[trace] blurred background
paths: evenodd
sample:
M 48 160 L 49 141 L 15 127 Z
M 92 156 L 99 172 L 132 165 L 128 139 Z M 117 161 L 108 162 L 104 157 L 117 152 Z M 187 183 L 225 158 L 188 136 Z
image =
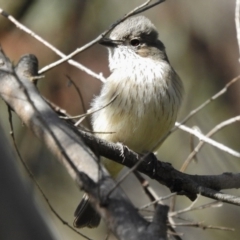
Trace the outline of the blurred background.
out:
M 166 46 L 167 53 L 171 63 L 182 79 L 185 87 L 185 96 L 178 120 L 182 119 L 191 111 L 224 87 L 226 83 L 239 74 L 239 52 L 237 43 L 234 18 L 235 0 L 204 0 L 200 1 L 184 0 L 168 0 L 142 14 L 150 18 L 159 31 L 160 38 Z M 143 2 L 139 0 L 104 0 L 100 1 L 96 0 L 89 1 L 85 0 L 0 0 L 0 7 L 66 54 L 70 53 L 79 47 L 95 38 L 119 18 Z M 74 211 L 81 198 L 82 194 L 68 175 L 65 170 L 32 133 L 23 125 L 16 115 L 14 115 L 14 127 L 18 145 L 22 155 L 34 174 L 50 202 L 58 213 L 68 222 L 72 224 Z M 99 93 L 102 82 L 65 63 L 44 74 L 45 78 L 39 81 L 39 89 L 45 97 L 73 115 L 82 114 L 82 106 L 75 88 L 68 84 L 67 75 L 79 86 L 84 99 L 84 105 L 88 108 L 93 96 Z M 194 222 L 203 222 L 207 225 L 221 226 L 235 228 L 234 232 L 218 230 L 204 230 L 192 227 L 178 227 L 176 231 L 184 234 L 182 238 L 186 240 L 195 239 L 239 239 L 240 207 L 223 204 L 222 208 L 212 208 L 188 213 L 182 216 Z M 22 55 L 29 53 L 35 54 L 39 60 L 40 68 L 45 66 L 59 59 L 57 55 L 33 38 L 20 30 L 4 17 L 0 16 L 0 42 L 3 49 L 9 58 L 16 64 Z M 206 107 L 187 122 L 189 127 L 198 126 L 202 132 L 206 133 L 219 123 L 240 113 L 240 81 L 232 86 L 224 95 Z M 198 161 L 191 163 L 186 172 L 193 174 L 220 174 L 224 172 L 239 172 L 240 166 L 240 160 L 216 149 L 206 145 L 197 156 Z M 171 162 L 175 168 L 179 169 L 191 151 L 190 144 L 191 138 L 188 134 L 178 130 L 167 139 L 158 152 L 159 158 L 164 161 Z M 19 162 L 18 168 L 26 184 L 48 221 L 50 226 L 60 239 L 83 239 L 67 228 L 54 216 Z M 73 58 L 97 73 L 102 73 L 106 78 L 109 74 L 107 52 L 103 46 L 96 45 Z M 214 139 L 240 152 L 240 124 L 237 122 L 214 135 Z M 131 176 L 124 182 L 122 186 L 137 207 L 149 202 L 135 178 Z M 14 152 L 9 135 L 9 126 L 7 108 L 4 102 L 0 100 L 0 123 L 4 131 L 0 135 L 6 135 L 9 141 L 9 148 Z M 86 229 L 80 231 L 93 239 L 105 239 L 107 230 L 103 221 L 100 228 L 92 230 Z M 187 207 L 191 203 L 185 196 L 178 196 L 176 206 L 177 210 Z M 169 190 L 155 182 L 150 182 L 160 197 L 169 194 Z M 196 202 L 196 206 L 213 201 L 202 197 Z M 240 195 L 237 190 L 227 190 L 229 194 Z

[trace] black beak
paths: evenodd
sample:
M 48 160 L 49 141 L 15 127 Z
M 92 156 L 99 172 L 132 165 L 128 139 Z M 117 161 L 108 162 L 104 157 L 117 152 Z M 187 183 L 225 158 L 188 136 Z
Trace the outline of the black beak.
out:
M 119 40 L 115 40 L 108 38 L 102 38 L 98 43 L 107 47 L 112 47 L 112 48 L 116 47 L 123 42 Z

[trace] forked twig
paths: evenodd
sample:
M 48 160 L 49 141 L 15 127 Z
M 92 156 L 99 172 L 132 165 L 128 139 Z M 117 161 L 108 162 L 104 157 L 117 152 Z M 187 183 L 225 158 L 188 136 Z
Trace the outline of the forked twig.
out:
M 195 129 L 190 128 L 184 125 L 180 125 L 179 123 L 176 123 L 176 126 L 180 128 L 180 129 L 193 135 L 199 139 L 201 141 L 205 143 L 207 143 L 217 148 L 234 156 L 235 157 L 240 158 L 240 153 L 230 148 L 225 145 L 214 140 L 210 138 L 209 137 L 208 135 L 204 135 L 197 130 Z
M 234 117 L 222 122 L 216 126 L 210 131 L 206 134 L 206 137 L 211 137 L 220 130 L 232 124 L 238 122 L 236 121 L 240 121 L 240 116 L 235 116 L 237 117 Z M 205 142 L 201 140 L 191 153 L 189 155 L 185 161 L 184 162 L 180 170 L 184 172 L 191 161 L 196 155 L 203 146 L 205 143 Z M 240 157 L 240 153 L 237 154 L 237 152 L 232 152 L 235 157 Z M 225 147 L 227 146 L 223 145 L 221 146 Z M 228 153 L 230 153 L 229 151 Z
M 66 55 L 59 50 L 47 41 L 45 40 L 40 36 L 15 19 L 14 17 L 10 15 L 2 9 L 0 7 L 0 14 L 5 17 L 13 23 L 18 28 L 31 36 L 44 45 L 50 49 L 54 52 L 59 56 L 63 58 L 66 56 Z M 68 63 L 85 72 L 91 76 L 103 82 L 105 81 L 105 79 L 101 74 L 97 74 L 88 68 L 77 62 L 73 60 L 69 60 Z M 39 70 L 39 74 L 41 74 L 46 71 Z
M 185 213 L 192 211 L 205 209 L 208 208 L 222 207 L 223 203 L 218 201 L 214 201 L 206 204 L 195 207 L 194 206 L 196 203 L 198 199 L 196 199 L 192 204 L 191 202 L 190 206 L 184 209 L 176 211 L 169 213 L 169 214 L 171 217 L 179 215 Z
M 196 114 L 206 106 L 227 92 L 228 88 L 233 84 L 240 80 L 240 75 L 239 75 L 226 84 L 221 90 L 211 97 L 204 102 L 199 106 L 190 112 L 182 121 L 178 122 L 175 123 L 175 127 L 172 128 L 165 136 L 161 138 L 153 149 L 153 150 L 159 146 L 169 135 L 179 128 L 183 129 L 181 130 L 185 130 L 188 128 L 182 124 L 186 123 L 191 117 L 192 117 Z M 210 142 L 207 143 L 211 144 Z M 229 154 L 231 152 L 230 150 Z M 183 126 L 182 128 L 180 127 Z
M 176 195 L 178 193 L 172 193 L 168 195 L 163 197 L 160 197 L 153 201 L 147 204 L 143 205 L 144 206 L 137 208 L 140 210 L 142 210 L 151 206 L 159 202 L 170 198 Z

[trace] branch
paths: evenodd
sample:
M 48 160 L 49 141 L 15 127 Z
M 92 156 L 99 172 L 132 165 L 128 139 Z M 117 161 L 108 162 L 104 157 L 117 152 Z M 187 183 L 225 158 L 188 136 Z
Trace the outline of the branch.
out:
M 235 15 L 235 23 L 236 27 L 237 39 L 239 51 L 240 54 L 240 15 L 239 17 L 240 9 L 240 0 L 236 0 Z M 239 60 L 240 62 L 240 57 Z
M 51 151 L 65 167 L 70 175 L 77 183 L 79 187 L 84 189 L 88 193 L 90 201 L 95 209 L 96 209 L 106 222 L 108 226 L 118 239 L 138 239 L 142 240 L 149 239 L 156 240 L 163 236 L 163 234 L 156 225 L 160 226 L 165 226 L 165 220 L 155 215 L 155 219 L 153 223 L 147 222 L 138 212 L 128 199 L 121 189 L 116 188 L 108 198 L 109 190 L 114 188 L 115 184 L 106 171 L 99 163 L 94 153 L 85 145 L 80 136 L 75 133 L 67 123 L 63 122 L 40 95 L 35 86 L 31 81 L 37 74 L 38 61 L 34 55 L 24 55 L 14 69 L 9 59 L 5 57 L 4 53 L 0 50 L 0 94 L 3 99 L 21 119 L 26 126 L 33 131 L 34 134 L 48 146 Z
M 125 147 L 120 144 L 111 143 L 97 137 L 96 137 L 89 133 L 81 130 L 77 130 L 85 142 L 91 149 L 98 145 L 98 154 L 114 161 L 130 168 L 131 168 L 138 164 L 137 170 L 145 174 L 151 178 L 166 186 L 173 192 L 177 192 L 180 194 L 184 194 L 190 198 L 191 200 L 195 200 L 197 194 L 202 193 L 204 196 L 204 188 L 212 190 L 214 194 L 216 190 L 236 188 L 240 188 L 240 173 L 235 174 L 229 173 L 225 173 L 218 175 L 192 175 L 183 173 L 173 168 L 169 163 L 154 160 L 153 155 L 148 156 L 139 164 L 139 159 L 140 160 L 143 157 Z M 238 204 L 236 200 L 232 201 L 228 198 L 226 201 L 233 204 Z M 209 198 L 218 199 L 216 196 L 208 195 Z
M 216 148 L 229 154 L 230 154 L 235 157 L 240 158 L 240 152 L 238 152 L 230 148 L 225 145 L 214 140 L 210 138 L 211 134 L 210 136 L 207 134 L 205 135 L 198 131 L 198 129 L 196 129 L 190 128 L 184 125 L 180 125 L 179 123 L 175 123 L 175 126 L 179 127 L 182 130 L 189 133 L 194 136 L 198 138 L 202 143 L 207 143 L 212 146 Z

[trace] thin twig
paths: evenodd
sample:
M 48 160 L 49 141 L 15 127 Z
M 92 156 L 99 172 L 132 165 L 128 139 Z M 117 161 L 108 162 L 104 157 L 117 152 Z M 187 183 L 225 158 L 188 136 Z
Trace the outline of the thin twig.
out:
M 223 151 L 228 153 L 229 154 L 233 155 L 235 157 L 240 158 L 240 153 L 226 146 L 225 145 L 214 140 L 209 138 L 207 135 L 204 135 L 195 129 L 190 128 L 184 125 L 180 125 L 179 123 L 176 123 L 176 126 L 180 128 L 180 129 L 193 135 L 199 139 L 199 140 L 209 144 Z
M 235 23 L 236 27 L 237 39 L 239 51 L 239 55 L 240 53 L 240 14 L 239 16 L 240 12 L 240 0 L 236 0 L 235 15 Z M 240 57 L 239 60 L 240 62 Z
M 116 94 L 107 104 L 99 108 L 95 109 L 89 109 L 87 112 L 87 113 L 77 116 L 81 118 L 73 125 L 76 126 L 77 126 L 88 116 L 105 108 L 115 101 L 116 97 L 117 99 L 118 94 Z
M 87 112 L 84 102 L 84 97 L 83 99 L 82 93 L 80 89 L 74 81 L 67 75 L 66 76 L 71 83 L 73 85 L 77 92 L 80 99 L 80 100 L 84 114 L 88 113 Z M 91 129 L 91 124 L 89 120 L 90 119 L 86 119 L 86 123 L 88 128 Z
M 224 94 L 225 94 L 230 86 L 235 83 L 239 80 L 240 80 L 240 75 L 239 75 L 226 84 L 221 90 L 208 99 L 199 106 L 190 112 L 174 129 L 178 127 L 178 126 L 183 124 L 187 121 L 193 116 L 201 110 L 206 106 Z
M 234 117 L 222 122 L 216 126 L 210 131 L 206 134 L 206 137 L 211 137 L 217 132 L 225 127 L 229 126 L 229 125 L 238 122 L 236 121 L 240 121 L 240 116 L 235 116 L 237 117 Z M 180 170 L 184 172 L 191 161 L 194 157 L 199 151 L 203 146 L 205 143 L 205 142 L 201 140 L 191 153 L 189 155 L 185 161 L 184 162 Z M 237 155 L 233 155 L 236 157 L 240 157 L 240 153 Z M 226 147 L 225 145 L 222 146 Z
M 175 226 L 188 227 L 196 227 L 204 229 L 202 230 L 207 229 L 214 229 L 218 230 L 231 231 L 235 231 L 235 229 L 233 228 L 223 227 L 221 226 L 207 225 L 202 222 L 193 222 L 191 223 L 175 223 L 174 227 Z
M 185 235 L 183 233 L 179 233 L 178 231 L 178 233 L 174 232 L 168 230 L 167 234 L 168 232 L 168 235 L 172 235 L 175 239 L 177 239 L 181 240 L 182 239 L 181 236 Z M 178 238 L 176 238 L 177 235 Z
M 159 0 L 154 3 L 150 5 L 147 5 L 152 1 L 150 0 L 148 1 L 144 4 L 142 5 L 142 9 L 137 10 L 134 15 L 141 13 L 144 11 L 145 11 L 161 3 L 165 1 L 166 0 Z
M 173 214 L 178 211 L 174 211 L 175 209 L 176 201 L 177 199 L 177 195 L 175 196 L 171 199 L 170 206 L 171 211 L 169 215 L 169 219 L 171 219 L 174 223 L 173 216 L 177 215 L 176 213 L 175 215 Z M 199 198 L 199 196 L 198 196 L 195 201 L 192 202 L 189 207 L 186 208 L 182 210 L 179 210 L 179 212 L 184 211 L 186 209 L 187 212 L 188 210 L 193 208 L 194 204 L 195 205 Z
M 149 181 L 146 180 L 139 172 L 135 171 L 134 174 L 137 179 L 140 183 L 144 191 L 149 198 L 151 202 L 155 202 L 157 198 L 158 199 L 159 199 L 158 195 L 156 193 L 151 186 L 150 187 Z
M 66 75 L 67 78 L 74 87 L 76 90 L 80 99 L 80 100 L 82 107 L 84 113 L 88 112 L 87 111 L 85 106 L 83 97 L 80 89 L 77 85 L 70 77 L 71 76 Z
M 111 189 L 110 189 L 107 197 L 109 197 L 112 193 L 127 177 L 136 170 L 137 170 L 138 166 L 150 155 L 150 153 L 146 153 L 148 154 L 143 155 L 135 165 L 129 169 L 128 170 L 116 183 L 116 185 Z
M 195 146 L 195 140 L 194 142 L 195 138 L 194 135 L 190 135 L 190 151 L 192 152 L 194 150 Z M 195 126 L 192 128 L 200 132 L 201 134 L 201 131 L 199 127 L 197 126 Z M 198 159 L 197 160 L 197 155 L 196 155 L 193 160 L 194 161 L 197 163 Z
M 142 206 L 143 207 L 141 207 L 137 209 L 142 210 L 151 206 L 154 205 L 154 204 L 159 202 L 170 198 L 176 195 L 178 193 L 172 193 L 168 195 L 163 197 L 160 197 L 152 202 L 151 202 L 147 204 Z
M 169 214 L 171 217 L 185 213 L 192 211 L 205 209 L 208 208 L 222 207 L 223 203 L 218 201 L 213 201 L 213 202 L 202 205 L 195 207 L 194 206 L 196 203 L 198 199 L 196 199 L 190 206 L 184 209 L 169 213 Z
M 63 58 L 67 56 L 66 55 L 60 51 L 58 49 L 31 30 L 19 22 L 12 16 L 10 15 L 2 9 L 0 7 L 0 14 L 12 22 L 18 28 L 28 34 L 47 47 L 57 54 L 59 56 Z M 73 60 L 69 60 L 68 63 L 85 72 L 91 76 L 103 82 L 105 82 L 105 78 L 101 75 L 103 74 L 97 74 L 88 68 L 77 62 Z M 43 69 L 39 71 L 39 74 L 41 74 L 52 68 L 46 69 L 43 68 Z
M 192 117 L 196 114 L 206 106 L 221 96 L 225 93 L 226 93 L 228 89 L 231 85 L 235 83 L 239 80 L 240 80 L 240 75 L 239 75 L 226 84 L 221 90 L 211 97 L 204 102 L 199 106 L 190 112 L 182 121 L 178 122 L 175 123 L 175 127 L 172 128 L 166 135 L 162 137 L 154 147 L 153 150 L 159 146 L 168 136 L 179 128 L 185 123 Z

